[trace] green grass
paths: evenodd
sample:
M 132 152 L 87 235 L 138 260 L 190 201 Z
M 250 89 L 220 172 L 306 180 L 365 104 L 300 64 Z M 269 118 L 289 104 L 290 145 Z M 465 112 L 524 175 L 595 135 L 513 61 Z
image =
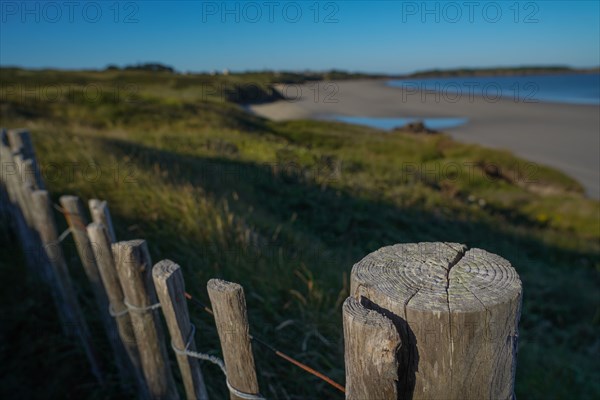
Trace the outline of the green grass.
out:
M 24 71 L 0 69 L 0 126 L 29 128 L 54 201 L 62 194 L 75 194 L 86 200 L 93 197 L 109 200 L 119 239 L 146 238 L 154 262 L 167 257 L 182 265 L 188 291 L 208 303 L 205 281 L 216 276 L 241 283 L 245 287 L 252 332 L 342 383 L 344 379 L 341 303 L 348 294 L 348 277 L 352 264 L 378 247 L 400 242 L 452 240 L 498 253 L 512 262 L 525 284 L 516 390 L 522 398 L 596 398 L 600 396 L 598 351 L 600 243 L 599 202 L 584 198 L 581 186 L 560 172 L 493 150 L 455 142 L 445 135 L 391 134 L 372 129 L 339 123 L 310 121 L 271 122 L 249 114 L 229 99 L 203 91 L 209 85 L 264 85 L 265 91 L 277 76 L 192 76 L 119 71 L 99 72 Z M 116 379 L 103 391 L 95 386 L 77 346 L 63 341 L 46 289 L 25 273 L 17 247 L 6 234 L 0 241 L 2 288 L 2 373 L 0 394 L 4 398 L 101 398 L 117 396 Z M 269 398 L 343 398 L 332 388 L 265 352 L 255 353 L 262 391 Z M 201 350 L 218 354 L 218 341 L 211 318 L 192 308 Z M 92 325 L 95 311 L 75 253 L 67 241 L 69 261 Z M 211 365 L 202 365 L 212 398 L 225 398 L 226 389 L 218 368 Z M 51 83 L 70 87 L 56 101 L 43 96 L 41 88 Z M 93 84 L 103 88 L 101 97 L 90 99 L 84 92 Z M 135 92 L 114 96 L 116 89 L 134 84 Z M 98 348 L 108 349 L 98 327 Z M 114 367 L 105 359 L 106 368 L 115 376 Z M 49 385 L 34 385 L 36 377 Z M 15 87 L 31 89 L 15 93 Z

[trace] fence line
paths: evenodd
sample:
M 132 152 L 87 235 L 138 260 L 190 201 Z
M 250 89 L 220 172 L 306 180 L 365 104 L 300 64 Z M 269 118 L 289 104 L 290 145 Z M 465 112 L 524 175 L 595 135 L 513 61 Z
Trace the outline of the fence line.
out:
M 259 339 L 252 335 L 249 335 L 250 339 L 271 351 L 271 352 L 298 367 L 322 380 L 343 393 L 345 392 L 344 387 L 323 374 L 278 350 L 264 341 Z M 112 222 L 107 202 L 94 199 L 89 201 L 90 209 L 95 208 L 97 217 L 96 220 L 103 221 L 112 226 Z M 197 305 L 199 305 L 208 313 L 214 316 L 214 314 L 212 310 L 183 290 L 180 295 L 191 301 Z M 127 308 L 123 303 L 123 295 L 121 290 L 121 294 L 116 295 L 117 300 L 116 301 L 121 303 L 122 307 L 118 305 L 117 309 L 122 311 L 118 313 L 117 317 L 123 317 L 129 314 Z M 253 395 L 246 393 L 236 389 L 228 383 L 228 387 L 230 391 L 238 394 L 238 397 L 245 398 L 254 398 Z M 103 239 L 101 237 L 98 241 L 91 240 L 97 245 L 92 247 L 96 251 L 106 246 L 102 244 Z M 112 253 L 109 252 L 109 257 L 101 257 L 102 252 L 98 253 L 97 260 L 105 259 L 108 260 L 113 260 Z M 93 223 L 88 225 L 88 233 L 91 227 L 98 225 L 97 229 L 102 227 L 104 232 L 106 230 L 102 224 Z M 205 395 L 205 388 L 196 390 L 200 398 Z M 134 335 L 131 333 L 127 338 L 133 343 L 137 353 L 137 347 L 135 344 L 135 338 L 130 336 Z M 67 217 L 70 213 L 63 208 L 57 207 L 57 209 L 63 213 L 67 219 Z M 155 286 L 159 295 L 161 294 L 158 290 L 159 286 L 156 282 L 156 278 L 154 278 L 155 282 Z M 165 263 L 173 263 L 169 260 L 164 260 L 158 264 Z M 100 268 L 102 262 L 98 261 L 99 268 L 102 273 L 103 268 Z M 107 287 L 114 286 L 109 283 L 104 283 Z M 220 367 L 225 370 L 225 368 L 221 362 Z M 178 356 L 183 356 L 176 351 L 175 351 Z M 211 358 L 213 356 L 208 356 L 203 359 Z M 174 350 L 181 347 L 174 346 Z M 171 330 L 167 319 L 167 324 L 169 327 L 170 332 Z M 203 379 L 201 375 L 198 379 Z M 118 275 L 116 278 L 118 284 Z M 185 375 L 182 369 L 182 375 Z M 190 347 L 188 350 L 193 351 Z M 110 265 L 108 268 L 110 272 Z M 185 384 L 185 378 L 184 380 L 184 386 Z M 163 313 L 165 309 L 163 308 Z
M 34 153 L 29 135 L 26 131 L 2 131 L 0 145 L 0 160 L 2 164 L 2 173 L 0 177 L 0 190 L 6 193 L 1 197 L 6 202 L 3 207 L 11 217 L 13 230 L 16 234 L 24 253 L 26 262 L 31 272 L 49 285 L 61 322 L 61 326 L 65 335 L 78 339 L 86 355 L 92 373 L 100 384 L 104 385 L 104 378 L 87 323 L 83 315 L 67 266 L 61 247 L 49 195 L 41 181 L 35 180 L 36 191 L 31 189 L 32 181 L 28 179 L 20 168 L 24 156 L 33 157 Z M 24 210 L 28 207 L 27 218 Z M 32 160 L 31 166 L 38 164 Z M 35 176 L 42 176 L 36 172 Z
M 109 303 L 106 291 L 100 276 L 97 261 L 103 261 L 97 259 L 93 250 L 93 246 L 88 235 L 87 228 L 87 222 L 84 213 L 83 206 L 80 200 L 77 196 L 61 196 L 59 200 L 62 206 L 69 228 L 86 275 L 91 287 L 101 321 L 113 352 L 117 367 L 122 380 L 126 385 L 131 377 L 131 369 L 129 360 L 123 344 L 119 337 L 117 324 L 109 312 Z
M 187 294 L 181 267 L 168 259 L 152 265 L 145 240 L 117 241 L 107 202 L 94 199 L 88 202 L 93 222 L 88 224 L 82 203 L 77 196 L 61 196 L 58 209 L 65 217 L 70 229 L 59 237 L 52 211 L 52 204 L 43 182 L 29 133 L 23 130 L 2 132 L 0 139 L 0 215 L 9 221 L 25 254 L 27 267 L 50 286 L 65 334 L 77 337 L 88 359 L 92 373 L 102 385 L 104 379 L 61 247 L 62 240 L 71 232 L 90 284 L 126 391 L 132 391 L 131 380 L 136 383 L 138 397 L 142 399 L 179 399 L 170 365 L 166 342 L 159 315 L 164 316 L 188 399 L 208 399 L 197 358 L 218 364 L 225 373 L 231 399 L 261 399 L 251 343 L 256 343 L 345 393 L 346 399 L 379 398 L 383 399 L 472 398 L 512 398 L 522 290 L 518 275 L 505 259 L 478 249 L 468 250 L 462 245 L 451 243 L 425 243 L 388 246 L 368 255 L 352 268 L 350 296 L 342 307 L 345 350 L 346 388 L 250 334 L 243 288 L 239 284 L 213 279 L 206 284 L 213 309 Z M 197 352 L 186 299 L 214 316 L 224 360 Z M 471 333 L 466 340 L 460 337 L 467 329 Z

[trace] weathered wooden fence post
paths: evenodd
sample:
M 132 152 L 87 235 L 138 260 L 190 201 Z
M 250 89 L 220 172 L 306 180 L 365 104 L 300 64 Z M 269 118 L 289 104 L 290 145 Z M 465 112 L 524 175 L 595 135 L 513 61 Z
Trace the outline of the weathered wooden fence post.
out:
M 97 199 L 91 199 L 88 203 L 93 222 L 103 224 L 108 234 L 111 243 L 115 243 L 117 241 L 112 220 L 108 206 L 107 201 L 101 201 Z
M 35 252 L 38 248 L 37 244 L 34 239 L 36 235 L 32 234 L 33 229 L 30 210 L 29 211 L 30 199 L 26 202 L 24 198 L 24 190 L 20 164 L 15 159 L 16 154 L 13 153 L 9 140 L 9 136 L 3 129 L 0 144 L 1 173 L 0 180 L 3 187 L 5 206 L 5 214 L 10 220 L 25 256 L 26 264 L 30 271 L 45 278 L 39 264 L 35 258 Z
M 100 383 L 104 382 L 96 355 L 93 348 L 90 333 L 77 299 L 75 290 L 61 249 L 54 218 L 52 212 L 51 202 L 47 191 L 37 190 L 31 194 L 33 216 L 42 246 L 40 253 L 43 257 L 43 268 L 47 269 L 53 295 L 63 324 L 63 328 L 67 334 L 75 334 L 80 340 L 89 362 L 93 373 Z
M 139 354 L 132 326 L 131 318 L 126 307 L 123 302 L 124 296 L 119 280 L 108 236 L 108 233 L 103 225 L 99 223 L 92 223 L 88 225 L 87 230 L 91 243 L 97 265 L 109 302 L 109 306 L 116 323 L 119 337 L 121 342 L 119 346 L 124 348 L 126 354 L 117 355 L 123 360 L 117 362 L 118 367 L 123 366 L 126 371 L 120 371 L 124 381 L 133 376 L 137 384 L 138 392 L 142 398 L 148 398 L 147 387 L 143 373 Z
M 207 287 L 221 344 L 229 384 L 235 389 L 248 394 L 259 395 L 259 389 L 251 344 L 244 292 L 242 287 L 238 284 L 216 279 L 212 279 L 208 282 Z M 231 400 L 242 399 L 231 392 Z
M 522 288 L 519 276 L 507 260 L 480 249 L 468 249 L 464 245 L 453 243 L 419 243 L 415 244 L 401 244 L 382 248 L 370 254 L 353 266 L 351 278 L 351 295 L 367 308 L 391 320 L 402 340 L 398 359 L 398 399 L 512 399 L 513 394 Z M 354 339 L 346 337 L 346 344 L 352 344 Z M 356 377 L 346 377 L 351 383 Z
M 8 192 L 6 170 L 12 160 L 10 159 L 10 155 L 8 151 L 7 135 L 4 129 L 0 127 L 0 217 L 3 223 L 9 216 L 10 200 Z
M 398 367 L 397 352 L 401 346 L 400 337 L 391 320 L 378 312 L 367 309 L 356 299 L 350 297 L 343 303 L 343 321 L 345 344 L 346 391 L 346 399 L 352 400 L 375 399 L 398 399 Z
M 114 243 L 112 247 L 120 282 L 125 296 L 124 302 L 129 310 L 144 374 L 151 398 L 156 399 L 179 399 L 169 364 L 168 356 L 165 345 L 165 339 L 158 315 L 156 311 L 158 303 L 157 297 L 151 274 L 151 260 L 145 240 L 133 240 Z
M 35 183 L 34 185 L 36 189 L 45 189 L 45 186 L 42 177 L 40 168 L 38 164 L 34 148 L 30 134 L 27 130 L 21 129 L 16 129 L 7 131 L 8 143 L 10 143 L 10 147 L 13 154 L 21 156 L 23 160 L 31 160 L 32 166 L 32 179 Z
M 176 349 L 196 351 L 195 341 L 193 335 L 193 329 L 190 322 L 185 291 L 184 279 L 180 266 L 169 260 L 164 260 L 153 266 L 153 279 L 170 334 L 172 344 Z M 181 372 L 186 393 L 188 400 L 203 399 L 208 399 L 201 370 L 197 359 L 181 354 L 177 354 L 177 359 Z
M 7 131 L 9 140 L 13 153 L 18 153 L 22 154 L 24 158 L 35 158 L 35 154 L 33 144 L 30 135 L 28 131 L 24 129 L 11 129 Z
M 25 167 L 26 160 L 19 154 L 15 154 L 13 157 L 18 174 L 18 184 L 17 188 L 19 203 L 19 207 L 20 207 L 26 223 L 28 229 L 31 229 L 33 226 L 33 220 L 32 213 L 31 200 L 24 186 L 26 182 L 25 177 Z M 31 238 L 27 236 L 26 240 L 31 240 Z
M 31 208 L 31 190 L 44 188 L 40 175 L 37 171 L 35 156 L 28 131 L 19 130 L 11 130 L 7 132 L 3 130 L 0 142 L 0 157 L 2 161 L 0 183 L 5 189 L 5 206 L 25 256 L 26 264 L 32 273 L 45 278 L 35 258 L 35 250 L 39 248 L 39 241 L 35 229 Z

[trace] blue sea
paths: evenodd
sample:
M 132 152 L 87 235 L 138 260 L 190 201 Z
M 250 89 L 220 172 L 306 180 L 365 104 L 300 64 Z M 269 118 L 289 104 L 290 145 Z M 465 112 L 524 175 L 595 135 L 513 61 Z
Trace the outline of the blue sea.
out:
M 439 101 L 457 102 L 460 98 L 473 101 L 478 97 L 482 97 L 491 102 L 507 99 L 523 104 L 546 102 L 585 105 L 600 105 L 600 74 L 558 74 L 556 75 L 544 75 L 484 77 L 442 78 L 393 80 L 388 82 L 388 86 L 403 88 L 405 96 L 422 96 Z M 409 116 L 382 118 L 358 116 L 346 116 L 336 115 L 331 117 L 336 120 L 349 123 L 364 125 L 381 129 L 388 130 L 417 121 L 423 121 L 427 128 L 438 130 L 449 130 L 468 123 L 468 118 L 420 118 Z
M 468 118 L 386 118 L 372 117 L 350 116 L 335 116 L 334 119 L 338 121 L 359 125 L 363 125 L 385 130 L 391 130 L 398 127 L 401 127 L 413 122 L 422 121 L 427 128 L 435 130 L 445 130 L 454 128 L 462 125 L 468 122 Z
M 481 77 L 457 77 L 422 79 L 413 79 L 393 80 L 388 82 L 389 86 L 402 88 L 407 91 L 433 91 L 442 96 L 442 100 L 455 101 L 460 97 L 468 99 L 473 96 L 484 97 L 489 100 L 502 98 L 524 103 L 548 102 L 587 105 L 600 105 L 600 74 L 571 74 Z

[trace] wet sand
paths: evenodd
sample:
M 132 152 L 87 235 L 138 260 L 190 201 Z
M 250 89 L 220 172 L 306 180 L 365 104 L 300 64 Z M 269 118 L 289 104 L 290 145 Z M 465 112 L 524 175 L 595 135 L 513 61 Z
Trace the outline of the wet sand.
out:
M 438 95 L 431 93 L 414 93 L 387 86 L 383 80 L 337 81 L 328 87 L 326 82 L 307 85 L 281 86 L 279 90 L 293 99 L 248 107 L 251 111 L 274 120 L 304 119 L 326 119 L 334 115 L 373 117 L 469 118 L 467 124 L 446 131 L 455 139 L 465 142 L 476 143 L 490 147 L 506 149 L 525 159 L 550 166 L 560 170 L 581 182 L 589 197 L 600 199 L 600 107 L 591 105 L 576 105 L 545 103 L 527 103 L 510 99 L 492 100 L 463 93 L 458 99 L 455 95 Z

